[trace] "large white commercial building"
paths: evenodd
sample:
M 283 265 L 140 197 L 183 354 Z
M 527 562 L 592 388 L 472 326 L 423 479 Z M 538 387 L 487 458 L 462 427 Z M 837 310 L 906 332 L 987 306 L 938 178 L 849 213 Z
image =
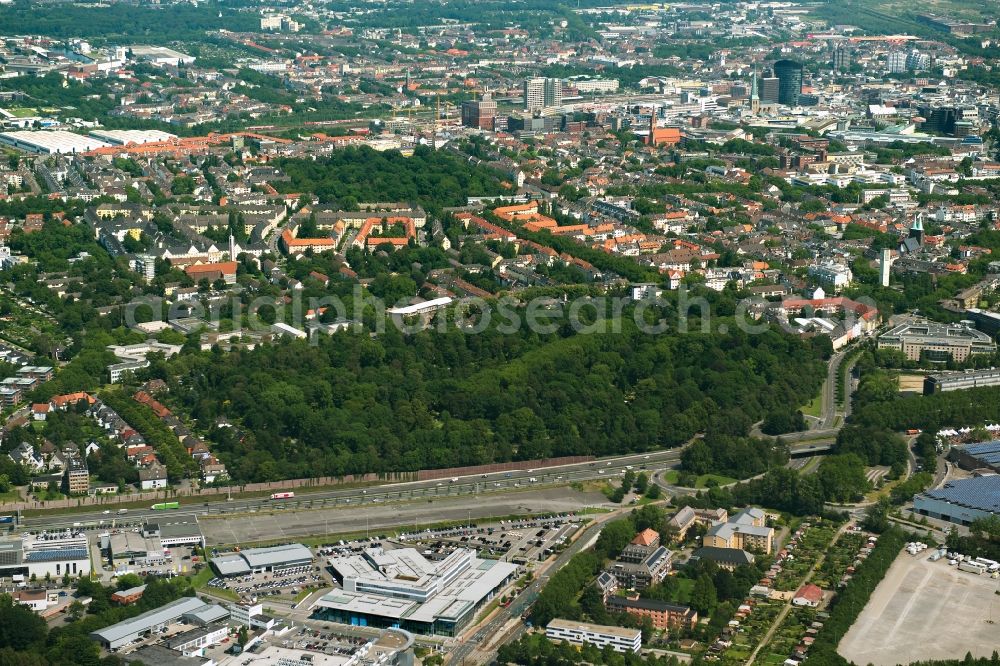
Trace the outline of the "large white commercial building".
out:
M 158 130 L 111 130 L 104 129 L 91 131 L 89 135 L 113 145 L 143 144 L 150 143 L 167 141 L 177 138 L 176 135 Z
M 848 286 L 849 286 L 853 279 L 853 275 L 851 269 L 845 265 L 834 263 L 825 263 L 808 267 L 808 273 L 815 281 L 831 291 L 838 293 Z
M 216 557 L 211 560 L 211 565 L 219 575 L 224 577 L 239 576 L 255 573 L 278 570 L 290 567 L 304 566 L 312 563 L 312 554 L 307 547 L 297 543 L 272 547 L 244 549 L 240 552 Z
M 25 130 L 0 133 L 0 143 L 23 151 L 42 154 L 70 154 L 87 152 L 98 148 L 107 147 L 109 144 L 97 138 L 85 136 L 64 130 L 47 130 L 31 131 Z
M 119 362 L 108 365 L 111 383 L 118 383 L 127 374 L 150 366 L 147 356 L 151 353 L 162 353 L 167 359 L 181 352 L 182 346 L 163 343 L 152 340 L 131 345 L 110 345 L 106 348 L 117 357 Z
M 127 52 L 131 52 L 132 57 L 139 60 L 144 60 L 157 65 L 167 65 L 176 67 L 182 64 L 190 64 L 195 61 L 195 57 L 177 51 L 172 49 L 160 46 L 138 45 L 129 46 Z
M 494 597 L 515 576 L 517 565 L 478 558 L 475 549 L 458 548 L 440 560 L 429 560 L 414 548 L 383 549 L 370 547 L 358 555 L 332 558 L 328 563 L 342 589 L 332 591 L 316 601 L 312 608 L 314 617 L 361 626 L 397 627 L 416 633 L 455 635 L 473 618 L 477 608 Z
M 87 538 L 84 533 L 74 533 L 70 532 L 0 541 L 0 574 L 5 575 L 20 574 L 41 579 L 47 576 L 53 577 L 89 575 L 91 571 L 90 553 Z
M 923 355 L 933 361 L 945 361 L 950 358 L 957 362 L 963 362 L 971 356 L 993 354 L 997 349 L 996 342 L 988 335 L 964 324 L 945 324 L 923 320 L 901 323 L 881 335 L 877 344 L 879 349 L 890 349 L 902 352 L 908 360 L 919 360 Z
M 591 644 L 601 648 L 609 646 L 616 651 L 638 653 L 641 647 L 641 631 L 637 629 L 632 629 L 559 619 L 552 619 L 546 627 L 546 637 L 552 640 L 562 640 L 575 644 Z

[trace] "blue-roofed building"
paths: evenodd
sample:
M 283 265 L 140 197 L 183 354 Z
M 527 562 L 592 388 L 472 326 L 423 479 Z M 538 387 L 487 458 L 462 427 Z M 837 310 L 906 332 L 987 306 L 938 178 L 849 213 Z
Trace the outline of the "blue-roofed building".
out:
M 949 453 L 949 459 L 964 469 L 970 470 L 981 469 L 988 469 L 994 472 L 1000 473 L 1000 439 L 995 441 L 985 442 L 953 447 Z
M 919 514 L 967 526 L 977 519 L 1000 514 L 1000 475 L 987 475 L 969 479 L 952 481 L 937 489 L 928 490 L 914 497 L 914 511 Z

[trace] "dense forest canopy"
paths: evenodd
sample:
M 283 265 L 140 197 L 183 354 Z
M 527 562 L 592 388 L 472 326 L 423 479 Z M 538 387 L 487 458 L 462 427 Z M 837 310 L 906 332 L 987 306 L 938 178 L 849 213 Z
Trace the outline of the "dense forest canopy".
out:
M 648 335 L 625 317 L 622 333 L 575 334 L 568 326 L 558 325 L 554 333 L 486 331 L 472 336 L 453 328 L 405 336 L 391 326 L 377 337 L 342 332 L 311 345 L 293 340 L 232 353 L 228 363 L 210 354 L 185 354 L 153 365 L 149 373 L 169 379 L 173 387 L 167 399 L 205 425 L 222 416 L 242 427 L 214 429 L 209 435 L 234 478 L 244 481 L 365 472 L 389 472 L 571 455 L 611 455 L 680 445 L 703 430 L 741 437 L 768 411 L 785 404 L 804 404 L 816 391 L 822 376 L 822 352 L 806 342 L 773 330 L 760 335 L 730 334 Z
M 58 38 L 108 39 L 123 38 L 138 42 L 170 41 L 203 37 L 206 32 L 224 29 L 241 32 L 256 29 L 259 25 L 258 14 L 249 11 L 241 12 L 235 9 L 233 3 L 172 4 L 168 7 L 136 6 L 123 3 L 115 3 L 108 6 L 86 6 L 62 3 L 45 6 L 23 0 L 0 9 L 0 25 L 15 26 L 20 34 L 43 35 Z
M 409 158 L 396 151 L 377 152 L 367 147 L 338 150 L 325 159 L 312 160 L 290 159 L 280 160 L 278 165 L 290 178 L 289 182 L 274 184 L 283 192 L 309 192 L 318 196 L 321 202 L 334 204 L 347 209 L 355 208 L 358 203 L 395 201 L 416 202 L 432 211 L 448 206 L 465 206 L 468 196 L 500 196 L 509 192 L 501 185 L 499 174 L 485 167 L 468 165 L 456 155 L 445 151 L 435 151 L 420 145 Z

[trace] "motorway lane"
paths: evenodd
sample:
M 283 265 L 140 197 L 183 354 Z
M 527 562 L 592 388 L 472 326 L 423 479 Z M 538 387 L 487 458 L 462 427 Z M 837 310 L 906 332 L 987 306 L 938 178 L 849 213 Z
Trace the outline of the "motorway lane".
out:
M 208 545 L 236 544 L 245 546 L 256 543 L 298 539 L 323 535 L 346 535 L 377 536 L 391 532 L 423 530 L 429 525 L 446 522 L 458 524 L 492 522 L 501 517 L 534 514 L 562 514 L 579 512 L 583 507 L 606 506 L 609 500 L 598 491 L 584 492 L 565 486 L 544 486 L 505 493 L 493 493 L 487 502 L 481 497 L 467 495 L 435 500 L 384 504 L 370 504 L 363 507 L 318 509 L 292 512 L 258 513 L 238 520 L 219 516 L 199 519 L 201 530 Z
M 202 503 L 185 503 L 177 510 L 130 509 L 126 515 L 118 516 L 113 504 L 105 509 L 69 514 L 51 514 L 24 518 L 19 528 L 28 530 L 55 529 L 78 526 L 110 525 L 112 521 L 134 523 L 150 520 L 166 521 L 172 513 L 194 513 L 200 516 L 247 516 L 260 512 L 278 512 L 320 508 L 349 508 L 390 503 L 433 500 L 516 490 L 531 487 L 567 485 L 575 481 L 612 478 L 630 468 L 638 473 L 644 465 L 651 471 L 678 463 L 681 449 L 644 453 L 570 465 L 457 477 L 455 482 L 448 479 L 394 483 L 350 489 L 313 491 L 296 489 L 296 498 L 289 500 L 271 500 L 267 497 L 235 500 L 217 499 Z M 151 503 L 165 501 L 151 498 Z
M 833 427 L 836 417 L 837 409 L 836 394 L 837 372 L 845 354 L 844 352 L 836 352 L 831 358 L 827 370 L 827 376 L 823 386 L 822 400 L 823 412 L 820 422 L 820 429 L 828 429 Z

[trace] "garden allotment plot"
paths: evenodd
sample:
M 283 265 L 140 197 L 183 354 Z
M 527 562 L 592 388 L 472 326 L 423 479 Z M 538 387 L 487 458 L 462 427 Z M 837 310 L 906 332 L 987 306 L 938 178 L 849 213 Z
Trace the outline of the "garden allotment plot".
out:
M 859 617 L 840 643 L 838 653 L 854 662 L 883 666 L 929 660 L 960 659 L 969 651 L 975 657 L 989 657 L 1000 645 L 1000 595 L 995 594 L 999 582 L 986 576 L 978 576 L 949 567 L 944 559 L 931 563 L 924 554 L 912 556 L 904 552 L 899 556 L 873 594 Z

